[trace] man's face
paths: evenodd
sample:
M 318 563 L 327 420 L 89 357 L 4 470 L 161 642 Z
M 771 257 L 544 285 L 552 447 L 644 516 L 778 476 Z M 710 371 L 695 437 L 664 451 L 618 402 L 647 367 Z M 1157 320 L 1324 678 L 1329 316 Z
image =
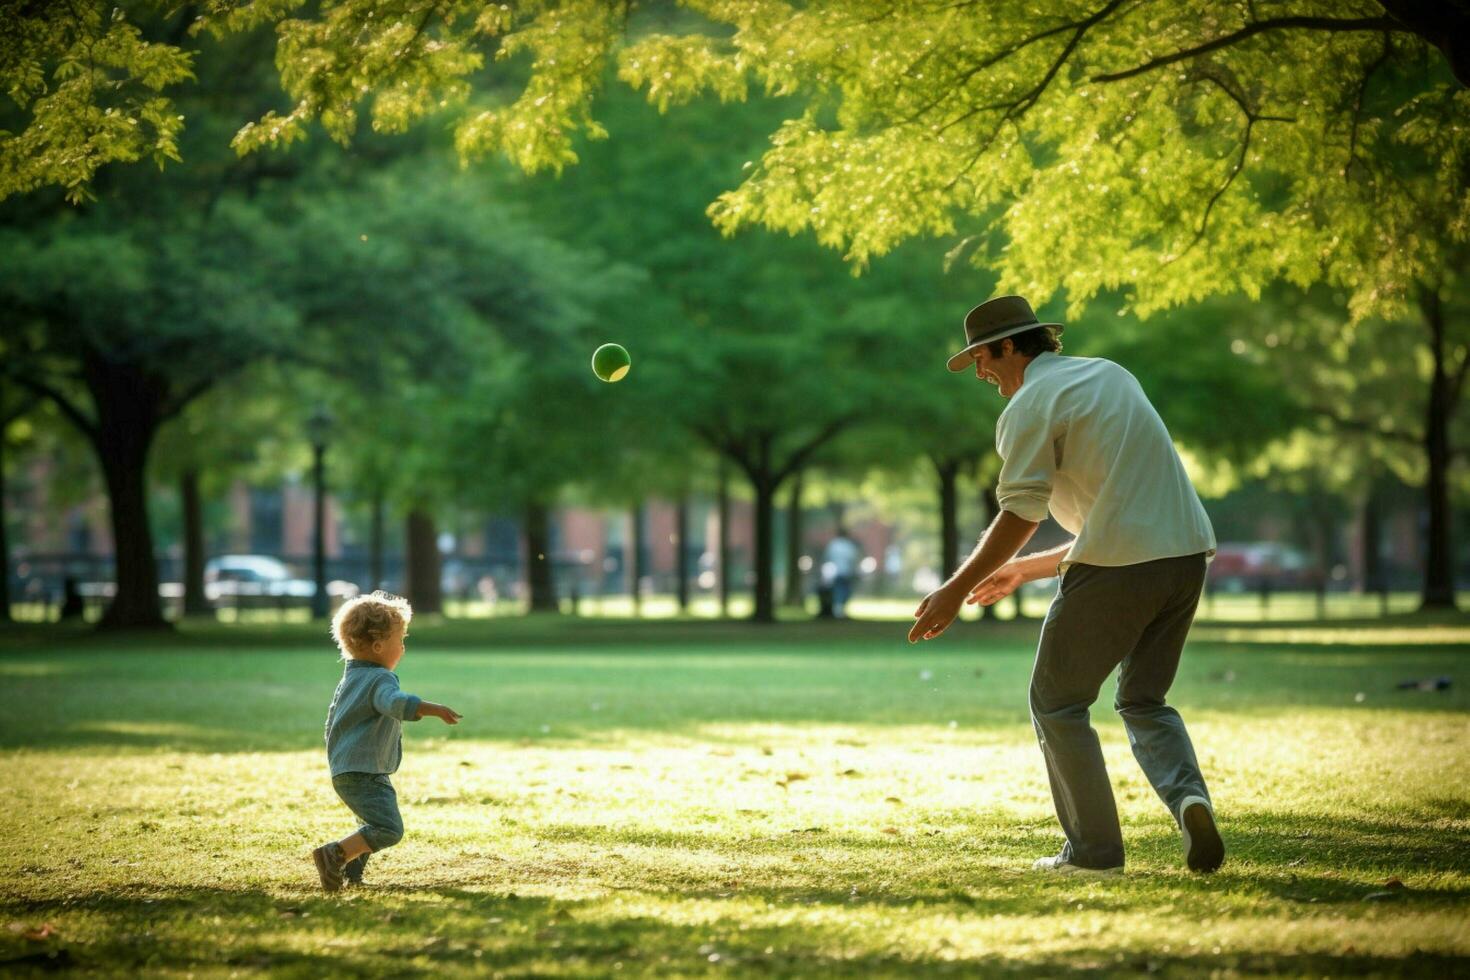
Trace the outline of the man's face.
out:
M 975 370 L 977 379 L 993 385 L 999 385 L 999 378 L 992 370 L 992 363 L 995 359 L 990 353 L 988 347 L 982 346 L 977 351 L 974 362 Z
M 1010 398 L 1018 390 L 1024 379 L 1025 364 L 1030 360 L 1016 355 L 1011 340 L 1001 340 L 1002 356 L 992 355 L 987 345 L 979 347 L 974 360 L 976 378 L 998 387 L 1001 397 Z

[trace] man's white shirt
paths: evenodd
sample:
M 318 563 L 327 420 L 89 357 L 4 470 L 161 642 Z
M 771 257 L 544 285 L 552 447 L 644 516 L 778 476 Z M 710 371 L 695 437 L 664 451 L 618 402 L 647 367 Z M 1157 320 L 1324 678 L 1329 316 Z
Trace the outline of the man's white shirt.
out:
M 1001 508 L 1031 522 L 1041 523 L 1049 510 L 1058 523 L 1077 538 L 1059 566 L 1062 572 L 1072 563 L 1119 566 L 1204 552 L 1212 556 L 1217 546 L 1212 526 L 1163 422 L 1132 374 L 1106 359 L 1063 356 L 1046 351 L 1027 364 L 1023 383 L 999 417 L 996 444 L 1003 463 L 996 494 Z

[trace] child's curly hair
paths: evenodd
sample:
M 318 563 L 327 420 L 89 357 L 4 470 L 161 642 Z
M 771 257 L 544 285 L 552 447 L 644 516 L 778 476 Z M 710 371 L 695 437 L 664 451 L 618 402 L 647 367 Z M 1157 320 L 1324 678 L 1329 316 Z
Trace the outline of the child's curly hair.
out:
M 369 595 L 356 596 L 344 602 L 333 619 L 330 633 L 340 649 L 342 659 L 353 659 L 357 654 L 370 651 L 374 641 L 386 640 L 397 626 L 407 627 L 412 618 L 412 609 L 407 599 L 378 589 Z

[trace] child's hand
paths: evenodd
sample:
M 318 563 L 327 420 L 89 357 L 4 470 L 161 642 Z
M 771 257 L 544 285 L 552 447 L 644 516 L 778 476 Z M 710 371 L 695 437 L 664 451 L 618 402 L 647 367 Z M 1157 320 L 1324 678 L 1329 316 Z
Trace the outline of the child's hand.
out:
M 446 724 L 453 725 L 459 721 L 462 716 L 447 706 L 431 702 L 422 702 L 420 706 L 420 717 L 431 715 L 442 719 Z

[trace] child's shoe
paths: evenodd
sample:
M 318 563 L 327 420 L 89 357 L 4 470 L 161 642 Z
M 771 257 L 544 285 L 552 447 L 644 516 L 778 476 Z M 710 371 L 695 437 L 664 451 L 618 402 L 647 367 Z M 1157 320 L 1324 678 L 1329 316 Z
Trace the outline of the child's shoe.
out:
M 363 883 L 363 875 L 370 852 L 366 852 L 348 863 L 343 867 L 343 876 L 346 884 L 360 887 Z
M 342 888 L 345 862 L 342 847 L 334 842 L 317 847 L 312 853 L 312 857 L 318 871 L 323 890 L 330 893 L 338 891 Z

